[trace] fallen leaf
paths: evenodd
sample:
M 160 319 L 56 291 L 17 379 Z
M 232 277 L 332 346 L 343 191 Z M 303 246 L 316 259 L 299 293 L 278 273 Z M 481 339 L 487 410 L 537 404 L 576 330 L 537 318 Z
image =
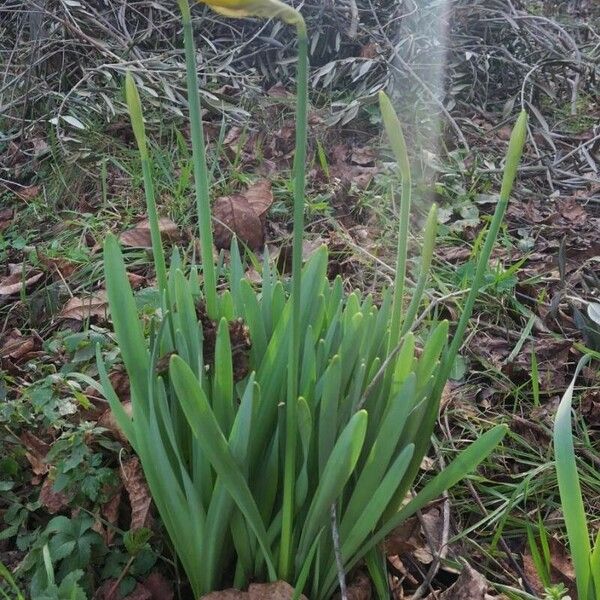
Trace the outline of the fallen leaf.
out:
M 115 527 L 118 521 L 120 504 L 122 497 L 122 487 L 118 486 L 109 500 L 101 506 L 101 514 L 109 525 L 104 529 L 103 536 L 106 544 L 110 546 L 115 533 Z
M 174 596 L 173 587 L 165 578 L 161 573 L 155 571 L 151 573 L 143 583 L 142 585 L 150 592 L 152 600 L 172 600 Z
M 360 57 L 370 59 L 376 58 L 381 49 L 378 43 L 374 42 L 370 42 L 362 47 L 360 51 Z
M 0 296 L 9 296 L 28 289 L 43 277 L 43 273 L 32 269 L 23 272 L 24 266 L 22 265 L 9 265 L 9 274 L 0 280 Z
M 294 589 L 291 585 L 284 581 L 278 581 L 271 583 L 263 583 L 251 584 L 248 591 L 249 600 L 290 600 L 294 593 Z M 305 596 L 301 594 L 300 598 L 307 600 Z
M 441 594 L 433 593 L 427 596 L 424 600 L 485 600 L 488 588 L 488 583 L 484 577 L 468 565 L 465 565 L 456 582 Z
M 272 583 L 254 583 L 250 585 L 248 591 L 244 592 L 231 588 L 220 591 L 212 592 L 201 597 L 201 600 L 291 600 L 294 593 L 294 589 L 291 585 L 284 581 L 277 581 Z M 300 595 L 301 600 L 308 600 L 304 595 Z
M 0 232 L 5 230 L 7 228 L 12 224 L 14 215 L 14 210 L 11 208 L 8 208 L 0 210 Z
M 561 215 L 570 223 L 578 225 L 584 225 L 589 216 L 582 204 L 582 203 L 575 198 L 572 197 L 557 201 L 556 206 Z
M 72 297 L 63 308 L 58 317 L 62 319 L 72 319 L 82 321 L 91 317 L 102 318 L 106 318 L 107 315 L 108 303 L 107 295 L 105 290 L 101 290 L 96 293 L 86 297 Z
M 553 537 L 548 538 L 550 554 L 550 575 L 551 583 L 556 584 L 564 583 L 571 597 L 575 598 L 576 594 L 575 573 L 573 565 L 567 549 L 560 541 Z M 528 551 L 523 557 L 523 564 L 524 574 L 536 593 L 540 595 L 544 595 L 544 586 L 540 579 L 531 554 Z
M 47 510 L 50 514 L 54 514 L 63 510 L 67 507 L 70 501 L 71 497 L 63 492 L 58 492 L 54 490 L 54 482 L 50 477 L 46 477 L 40 491 L 39 500 L 41 503 Z
M 271 182 L 265 179 L 259 179 L 258 181 L 248 187 L 246 191 L 241 194 L 259 218 L 263 218 L 273 202 L 273 196 Z
M 50 257 L 46 255 L 38 250 L 37 255 L 42 265 L 43 265 L 53 274 L 58 274 L 60 279 L 65 279 L 71 276 L 78 266 L 78 265 L 64 258 L 58 257 Z
M 242 194 L 235 194 L 230 196 L 217 198 L 213 205 L 214 233 L 214 242 L 217 249 L 229 249 L 234 234 L 244 244 L 254 251 L 259 250 L 264 244 L 264 228 L 260 218 Z
M 28 431 L 24 431 L 20 436 L 20 439 L 26 449 L 25 455 L 32 468 L 33 473 L 36 475 L 42 475 L 47 473 L 49 469 L 49 466 L 46 462 L 46 456 L 50 448 L 49 444 L 40 439 L 32 433 Z
M 2 337 L 0 345 L 0 358 L 10 358 L 17 361 L 27 357 L 27 355 L 39 347 L 38 339 L 36 339 L 32 336 L 23 336 L 18 329 L 13 329 Z
M 596 428 L 600 427 L 600 390 L 596 389 L 591 389 L 587 388 L 584 392 L 581 398 L 580 405 L 580 410 L 586 422 L 592 427 Z
M 20 199 L 25 201 L 30 200 L 35 197 L 40 193 L 40 185 L 31 185 L 29 186 L 25 186 L 17 188 L 14 192 Z
M 385 541 L 385 550 L 387 555 L 394 556 L 408 556 L 424 565 L 430 564 L 433 559 L 430 543 L 434 545 L 434 551 L 438 552 L 441 546 L 442 522 L 442 509 L 437 506 L 432 506 L 421 514 L 421 520 L 416 516 L 410 518 L 397 528 L 392 531 Z M 422 529 L 424 524 L 426 532 Z
M 132 288 L 137 289 L 141 288 L 146 282 L 146 277 L 132 272 L 127 272 L 127 277 Z
M 370 147 L 355 147 L 352 151 L 351 155 L 351 159 L 352 163 L 362 166 L 366 166 L 373 165 L 376 159 L 376 153 L 374 149 Z
M 136 224 L 134 228 L 124 232 L 120 236 L 120 240 L 123 245 L 128 247 L 151 248 L 152 244 L 149 219 L 145 219 Z M 180 238 L 180 233 L 176 224 L 170 219 L 162 216 L 159 220 L 159 230 L 163 241 L 175 241 Z
M 110 408 L 107 408 L 101 415 L 97 422 L 98 426 L 103 427 L 111 431 L 116 438 L 123 444 L 129 444 L 129 440 L 128 440 L 119 426 L 114 414 Z M 132 415 L 132 403 L 128 401 L 122 404 L 123 409 L 128 415 Z
M 347 589 L 347 596 L 348 600 L 370 600 L 372 597 L 372 589 L 371 580 L 366 573 L 359 571 L 348 584 Z
M 144 527 L 149 527 L 151 517 L 150 513 L 151 499 L 150 493 L 142 471 L 141 465 L 138 457 L 134 456 L 121 464 L 121 477 L 125 488 L 129 497 L 131 509 L 131 518 L 130 529 L 134 531 Z

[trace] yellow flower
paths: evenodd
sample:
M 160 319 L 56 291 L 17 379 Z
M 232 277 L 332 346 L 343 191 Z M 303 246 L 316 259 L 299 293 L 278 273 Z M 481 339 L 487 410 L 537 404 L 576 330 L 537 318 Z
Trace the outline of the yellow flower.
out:
M 304 29 L 304 21 L 302 15 L 295 9 L 280 0 L 197 0 L 206 4 L 217 12 L 229 17 L 239 18 L 248 17 L 273 18 L 278 18 L 289 24 L 294 25 L 300 29 Z

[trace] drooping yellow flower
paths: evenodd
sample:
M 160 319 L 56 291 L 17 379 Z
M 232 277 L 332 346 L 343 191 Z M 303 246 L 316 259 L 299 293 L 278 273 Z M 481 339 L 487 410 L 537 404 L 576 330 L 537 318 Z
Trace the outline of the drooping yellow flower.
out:
M 294 25 L 300 29 L 304 29 L 304 21 L 302 15 L 292 7 L 279 0 L 197 0 L 206 4 L 219 13 L 229 17 L 238 18 L 249 17 L 272 18 L 278 18 L 289 24 Z

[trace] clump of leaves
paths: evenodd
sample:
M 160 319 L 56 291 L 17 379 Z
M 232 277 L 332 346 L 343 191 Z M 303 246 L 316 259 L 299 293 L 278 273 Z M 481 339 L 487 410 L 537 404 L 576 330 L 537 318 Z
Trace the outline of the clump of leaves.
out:
M 341 573 L 365 560 L 380 597 L 390 597 L 380 543 L 390 531 L 475 468 L 504 436 L 507 427 L 499 425 L 480 437 L 413 497 L 409 494 L 429 445 L 442 391 L 457 355 L 508 201 L 525 138 L 526 114 L 519 117 L 510 143 L 501 193 L 453 339 L 448 338 L 448 322 L 435 323 L 423 335 L 423 351 L 417 352 L 413 327 L 430 268 L 437 223 L 436 207 L 430 211 L 424 238 L 420 275 L 412 297 L 405 310 L 405 280 L 411 192 L 410 167 L 400 124 L 387 96 L 380 95 L 381 114 L 403 178 L 395 285 L 379 305 L 358 293 L 345 294 L 341 279 L 327 280 L 327 249 L 322 246 L 302 268 L 307 99 L 307 39 L 303 19 L 276 0 L 239 2 L 239 10 L 262 16 L 282 16 L 297 27 L 299 44 L 292 273 L 290 282 L 272 270 L 266 257 L 257 289 L 245 276 L 240 254 L 234 238 L 225 291 L 217 292 L 206 165 L 190 11 L 187 0 L 179 0 L 184 26 L 195 184 L 201 246 L 201 265 L 189 264 L 176 248 L 167 269 L 160 234 L 140 99 L 131 75 L 126 78 L 126 95 L 142 163 L 160 303 L 145 337 L 117 239 L 110 235 L 104 245 L 104 264 L 111 317 L 131 386 L 132 416 L 125 412 L 110 383 L 100 352 L 97 356 L 101 382 L 119 425 L 139 456 L 156 505 L 196 596 L 232 584 L 240 589 L 253 580 L 288 580 L 315 599 L 332 597 Z M 248 332 L 247 375 L 235 377 L 231 331 L 234 322 L 243 323 Z M 203 322 L 217 323 L 213 348 L 206 352 Z M 332 517 L 339 538 L 338 565 L 331 529 Z

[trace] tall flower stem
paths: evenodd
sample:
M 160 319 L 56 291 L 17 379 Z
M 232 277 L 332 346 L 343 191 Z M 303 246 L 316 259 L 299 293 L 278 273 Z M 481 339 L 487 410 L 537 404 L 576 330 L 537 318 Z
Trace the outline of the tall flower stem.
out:
M 208 316 L 212 319 L 218 319 L 216 283 L 215 269 L 213 257 L 213 243 L 212 226 L 209 193 L 209 183 L 204 136 L 201 118 L 201 107 L 191 15 L 188 0 L 179 0 L 179 5 L 182 15 L 184 33 L 185 55 L 187 79 L 189 113 L 191 132 L 192 149 L 196 204 L 199 227 L 202 267 L 204 282 L 204 296 Z
M 297 25 L 298 45 L 296 128 L 296 145 L 293 168 L 294 182 L 293 237 L 292 272 L 292 318 L 289 351 L 289 372 L 287 392 L 284 480 L 281 542 L 279 560 L 279 576 L 286 581 L 290 578 L 292 567 L 292 556 L 297 437 L 297 413 L 296 406 L 298 394 L 298 379 L 301 344 L 301 291 L 302 245 L 304 229 L 304 207 L 307 134 L 308 72 L 308 40 L 304 20 Z
M 152 174 L 152 167 L 148 151 L 140 97 L 132 75 L 128 72 L 126 76 L 125 89 L 128 108 L 134 133 L 138 147 L 141 161 L 148 219 L 150 228 L 153 256 L 158 285 L 161 295 L 167 291 L 167 272 L 159 225 Z
M 396 113 L 389 99 L 384 92 L 379 93 L 379 102 L 383 120 L 398 167 L 401 176 L 402 186 L 400 206 L 400 214 L 398 230 L 397 255 L 394 283 L 394 288 L 390 334 L 388 342 L 388 351 L 392 350 L 398 343 L 402 321 L 403 301 L 406 272 L 408 235 L 412 187 L 411 172 L 407 148 L 401 125 Z

